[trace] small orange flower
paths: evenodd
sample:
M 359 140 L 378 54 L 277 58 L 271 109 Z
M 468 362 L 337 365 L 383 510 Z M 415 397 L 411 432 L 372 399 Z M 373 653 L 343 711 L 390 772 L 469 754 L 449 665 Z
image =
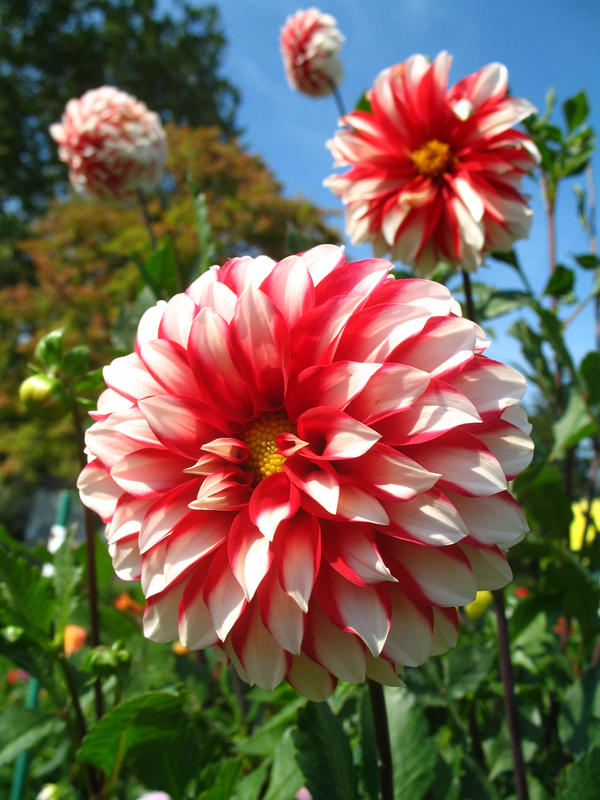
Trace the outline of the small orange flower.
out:
M 76 625 L 70 624 L 65 627 L 64 636 L 64 652 L 67 657 L 80 650 L 86 645 L 87 633 L 83 627 Z
M 6 683 L 11 686 L 14 685 L 20 681 L 25 681 L 29 679 L 29 674 L 25 671 L 21 669 L 9 669 L 6 673 Z
M 516 586 L 514 592 L 515 592 L 515 596 L 519 598 L 523 598 L 527 597 L 531 594 L 530 590 L 525 587 L 520 586 Z
M 113 604 L 116 609 L 123 612 L 132 611 L 135 613 L 143 613 L 143 606 L 132 598 L 125 592 L 123 592 L 117 596 Z
M 171 649 L 177 655 L 185 655 L 193 652 L 187 648 L 178 641 L 174 643 Z

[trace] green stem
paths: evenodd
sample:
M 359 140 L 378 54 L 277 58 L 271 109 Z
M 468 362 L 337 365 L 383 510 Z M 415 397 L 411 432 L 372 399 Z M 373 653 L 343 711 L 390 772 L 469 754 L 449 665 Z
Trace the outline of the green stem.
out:
M 369 692 L 374 724 L 377 752 L 377 763 L 379 776 L 380 794 L 380 800 L 394 800 L 392 759 L 389 735 L 389 729 L 383 689 L 382 685 L 372 680 L 368 680 Z
M 463 268 L 462 273 L 466 309 L 468 318 L 475 322 L 476 322 L 475 308 L 472 293 L 471 283 L 469 273 Z

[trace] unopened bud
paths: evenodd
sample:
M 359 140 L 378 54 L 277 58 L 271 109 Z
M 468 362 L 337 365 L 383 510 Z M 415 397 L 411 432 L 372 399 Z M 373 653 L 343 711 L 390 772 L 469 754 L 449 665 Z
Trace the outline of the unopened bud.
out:
M 19 398 L 29 412 L 46 421 L 57 421 L 66 414 L 69 408 L 69 398 L 61 382 L 57 378 L 40 373 L 31 376 L 23 381 L 19 389 Z

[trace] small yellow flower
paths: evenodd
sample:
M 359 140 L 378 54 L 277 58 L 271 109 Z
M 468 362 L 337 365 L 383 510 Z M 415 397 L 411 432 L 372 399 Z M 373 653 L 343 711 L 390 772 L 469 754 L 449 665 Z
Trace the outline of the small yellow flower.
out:
M 584 544 L 584 531 L 585 533 L 585 544 L 590 545 L 595 539 L 597 531 L 600 530 L 600 499 L 597 498 L 592 501 L 589 519 L 589 523 L 586 531 L 586 519 L 588 507 L 588 500 L 580 500 L 572 504 L 573 520 L 570 527 L 569 534 L 569 545 L 571 550 L 575 552 L 582 551 Z
M 485 590 L 477 592 L 476 599 L 464 607 L 465 613 L 470 620 L 474 621 L 482 617 L 492 602 L 492 592 Z

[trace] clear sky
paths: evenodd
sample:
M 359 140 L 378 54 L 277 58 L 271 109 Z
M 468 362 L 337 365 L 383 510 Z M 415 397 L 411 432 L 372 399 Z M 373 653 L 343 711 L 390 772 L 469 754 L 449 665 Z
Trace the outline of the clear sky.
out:
M 547 88 L 553 85 L 559 102 L 585 88 L 592 110 L 591 124 L 600 133 L 600 0 L 505 0 L 496 3 L 483 0 L 324 0 L 317 7 L 333 15 L 346 39 L 342 48 L 345 77 L 339 88 L 347 108 L 352 107 L 380 70 L 419 52 L 433 57 L 441 50 L 448 50 L 453 56 L 450 84 L 495 60 L 507 65 L 512 95 L 528 98 L 542 111 Z M 285 78 L 279 50 L 279 31 L 288 15 L 312 4 L 270 0 L 217 0 L 228 42 L 223 71 L 243 93 L 238 122 L 244 129 L 243 140 L 250 150 L 261 153 L 289 195 L 304 195 L 323 208 L 341 211 L 341 203 L 320 184 L 332 171 L 332 157 L 324 145 L 336 128 L 337 114 L 333 98 L 311 99 L 291 90 Z M 537 186 L 528 180 L 526 190 L 531 193 L 535 217 L 531 238 L 517 249 L 535 288 L 543 287 L 547 279 L 546 229 Z M 560 195 L 557 236 L 559 261 L 570 265 L 569 254 L 587 252 L 588 246 L 575 215 L 574 196 L 570 185 Z M 580 354 L 593 347 L 591 314 L 585 314 L 573 327 L 572 342 Z M 485 268 L 477 278 L 516 287 L 518 282 L 507 267 Z M 371 247 L 349 248 L 353 256 L 366 257 Z M 498 341 L 490 354 L 502 358 L 505 347 Z M 578 280 L 582 289 L 592 286 L 589 273 Z M 595 160 L 595 182 L 600 196 L 600 171 Z M 343 218 L 330 220 L 343 230 Z M 503 357 L 515 356 L 514 346 Z

